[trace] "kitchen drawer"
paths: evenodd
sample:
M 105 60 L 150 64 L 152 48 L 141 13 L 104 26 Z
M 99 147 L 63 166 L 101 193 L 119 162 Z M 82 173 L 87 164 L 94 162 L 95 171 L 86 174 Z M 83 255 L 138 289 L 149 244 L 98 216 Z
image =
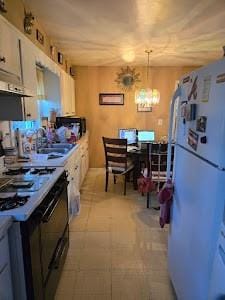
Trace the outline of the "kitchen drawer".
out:
M 12 289 L 11 281 L 10 279 L 11 277 L 10 272 L 10 268 L 9 264 L 5 263 L 5 265 L 1 268 L 0 269 L 0 299 L 3 300 L 13 300 Z M 3 287 L 5 288 L 2 288 Z
M 9 260 L 8 245 L 8 238 L 7 234 L 3 236 L 0 239 L 0 254 L 1 252 L 0 259 L 0 270 L 2 270 L 2 269 L 8 261 Z M 2 299 L 1 297 L 0 299 Z

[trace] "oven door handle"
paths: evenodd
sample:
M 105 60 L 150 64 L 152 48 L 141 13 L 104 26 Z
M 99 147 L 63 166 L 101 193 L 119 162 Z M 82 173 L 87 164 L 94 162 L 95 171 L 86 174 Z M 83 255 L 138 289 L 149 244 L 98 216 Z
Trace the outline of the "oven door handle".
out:
M 56 249 L 53 261 L 50 264 L 49 269 L 58 269 L 60 264 L 61 257 L 62 257 L 66 248 L 67 240 L 67 238 L 65 237 L 63 238 L 61 238 L 58 245 L 57 249 Z
M 47 223 L 50 219 L 52 215 L 53 214 L 55 209 L 58 204 L 59 200 L 60 201 L 59 197 L 62 193 L 64 190 L 65 186 L 63 185 L 64 186 L 60 188 L 55 194 L 52 200 L 45 211 L 42 217 L 42 221 L 43 223 Z

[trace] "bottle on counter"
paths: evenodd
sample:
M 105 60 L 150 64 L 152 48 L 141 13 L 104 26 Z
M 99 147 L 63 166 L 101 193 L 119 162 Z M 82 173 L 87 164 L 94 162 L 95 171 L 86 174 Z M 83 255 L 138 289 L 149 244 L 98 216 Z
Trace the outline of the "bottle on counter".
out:
M 15 144 L 17 149 L 18 157 L 22 157 L 24 153 L 23 151 L 23 147 L 22 138 L 19 128 L 18 127 L 15 131 Z

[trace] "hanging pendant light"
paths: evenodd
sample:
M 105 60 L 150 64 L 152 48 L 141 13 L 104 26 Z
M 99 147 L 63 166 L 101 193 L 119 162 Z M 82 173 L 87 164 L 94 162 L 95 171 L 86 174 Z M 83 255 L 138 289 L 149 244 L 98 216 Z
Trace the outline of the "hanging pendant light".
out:
M 147 105 L 151 106 L 152 105 L 158 104 L 160 100 L 160 94 L 158 90 L 156 89 L 145 88 L 141 88 L 135 92 L 135 102 L 136 104 Z M 148 58 L 147 73 L 147 86 L 149 83 L 149 57 L 152 50 L 148 50 L 144 51 L 148 54 Z

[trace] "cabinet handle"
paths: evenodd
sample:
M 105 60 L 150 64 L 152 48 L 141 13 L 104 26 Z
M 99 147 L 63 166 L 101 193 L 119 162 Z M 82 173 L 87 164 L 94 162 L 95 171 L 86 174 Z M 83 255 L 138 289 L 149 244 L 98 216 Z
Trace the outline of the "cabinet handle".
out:
M 0 62 L 6 63 L 6 58 L 4 56 L 0 56 Z
M 31 114 L 29 113 L 25 115 L 28 117 L 31 117 Z

